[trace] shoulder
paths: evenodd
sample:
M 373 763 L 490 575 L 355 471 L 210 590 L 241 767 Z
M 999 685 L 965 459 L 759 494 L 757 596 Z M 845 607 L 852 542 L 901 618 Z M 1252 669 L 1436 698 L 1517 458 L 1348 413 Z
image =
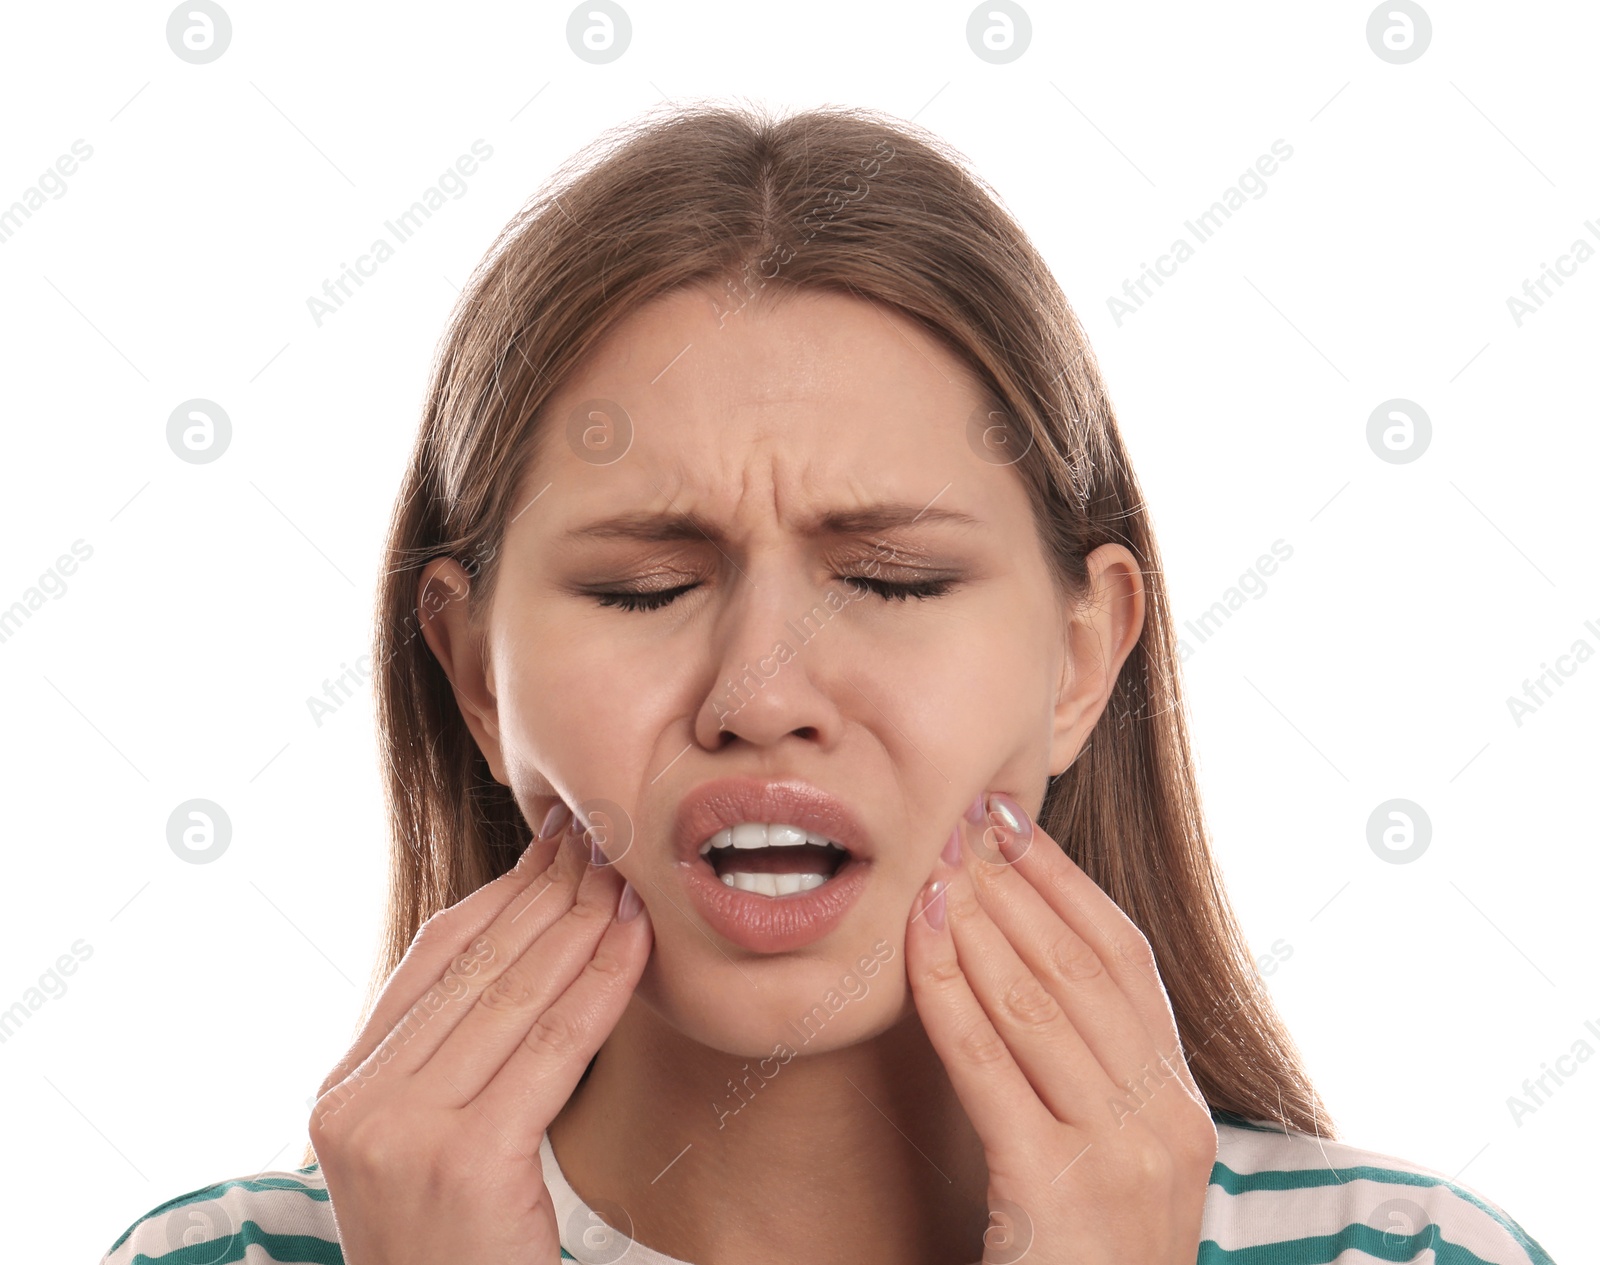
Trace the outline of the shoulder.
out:
M 1207 1194 L 1199 1265 L 1215 1265 L 1237 1259 L 1268 1259 L 1259 1250 L 1268 1246 L 1304 1265 L 1338 1262 L 1413 1260 L 1430 1248 L 1438 1265 L 1555 1265 L 1545 1251 L 1517 1222 L 1484 1196 L 1436 1171 L 1399 1158 L 1217 1111 L 1218 1152 Z
M 238 1262 L 254 1259 L 322 1265 L 343 1265 L 331 1204 L 318 1164 L 299 1169 L 267 1172 L 220 1181 L 174 1197 L 139 1217 L 108 1249 L 100 1265 L 154 1265 L 158 1262 Z M 247 1253 L 251 1244 L 258 1245 L 260 1253 Z M 216 1245 L 213 1251 L 201 1250 L 202 1245 Z

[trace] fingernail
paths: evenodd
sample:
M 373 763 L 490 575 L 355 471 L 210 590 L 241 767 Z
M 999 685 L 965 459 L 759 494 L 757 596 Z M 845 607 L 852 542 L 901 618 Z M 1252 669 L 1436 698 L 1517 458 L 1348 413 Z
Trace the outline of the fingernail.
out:
M 961 839 L 959 826 L 953 828 L 950 836 L 941 853 L 942 858 L 948 865 L 955 866 L 960 864 L 961 856 Z
M 642 900 L 630 882 L 625 882 L 619 899 L 617 918 L 618 922 L 626 922 L 632 920 L 640 911 L 642 907 Z
M 984 796 L 980 790 L 965 812 L 966 819 L 974 824 L 979 824 L 983 821 L 984 811 Z
M 609 860 L 602 848 L 597 835 L 591 832 L 589 836 L 590 852 L 590 863 L 597 867 L 609 864 Z
M 924 903 L 924 911 L 929 925 L 936 930 L 943 929 L 945 922 L 945 894 L 947 886 L 944 880 L 935 880 L 928 888 L 929 895 Z
M 538 839 L 547 840 L 554 836 L 565 823 L 570 814 L 570 810 L 564 801 L 558 801 L 547 813 L 538 833 Z
M 1014 799 L 1004 792 L 993 792 L 988 797 L 988 811 L 998 819 L 997 823 L 1012 833 L 1019 843 L 1025 843 L 1031 839 L 1033 831 L 1033 824 L 1029 816 Z

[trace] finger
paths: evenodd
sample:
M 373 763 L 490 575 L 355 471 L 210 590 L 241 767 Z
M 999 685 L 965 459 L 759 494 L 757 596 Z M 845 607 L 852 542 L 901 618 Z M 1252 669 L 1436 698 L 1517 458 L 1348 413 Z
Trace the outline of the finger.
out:
M 1058 1119 L 1088 1128 L 1117 1123 L 1132 1109 L 1126 1100 L 1145 1101 L 1140 1087 L 1170 1081 L 1174 1073 L 1125 992 L 1090 945 L 1052 909 L 1035 889 L 1001 860 L 991 860 L 970 846 L 982 828 L 963 821 L 957 829 L 967 836 L 958 867 L 951 871 L 948 923 L 969 984 L 1044 1103 Z
M 1148 1040 L 1129 1006 L 1115 1007 L 1116 986 L 1101 968 L 1088 975 L 1089 959 L 1081 954 L 1072 964 L 1085 973 L 1080 982 L 1094 995 L 1078 997 L 1074 1015 L 1042 981 L 984 909 L 966 864 L 951 869 L 941 862 L 939 873 L 948 873 L 947 924 L 966 983 L 1033 1090 L 1054 1119 L 1086 1129 L 1103 1130 L 1111 1121 L 1111 1104 L 1122 1098 L 1113 1069 L 1099 1056 L 1090 1039 L 1091 1024 L 1101 1024 L 1100 1043 L 1115 1046 L 1119 1057 L 1135 1059 Z M 1049 941 L 1070 930 L 1050 913 L 1055 929 L 1043 925 L 1037 933 Z
M 517 956 L 506 960 L 491 981 L 477 990 L 475 999 L 417 1072 L 417 1087 L 432 1102 L 457 1107 L 478 1096 L 536 1026 L 544 1012 L 556 1002 L 594 956 L 597 943 L 615 915 L 624 882 L 613 865 L 590 866 L 577 887 L 575 900 Z
M 546 815 L 549 835 L 536 836 L 513 869 L 482 886 L 462 900 L 432 916 L 418 932 L 402 960 L 385 982 L 373 1011 L 350 1047 L 321 1084 L 319 1097 L 366 1063 L 415 1006 L 446 979 L 452 962 L 505 913 L 509 906 L 532 886 L 546 879 L 565 853 L 572 856 L 569 866 L 575 869 L 576 847 L 562 848 L 571 820 L 570 809 L 563 813 Z
M 985 797 L 982 834 L 972 836 L 974 850 L 982 857 L 1004 860 L 1016 874 L 1026 879 L 1049 907 L 1089 945 L 1126 995 L 1151 1038 L 1197 1102 L 1206 1102 L 1186 1063 L 1170 999 L 1162 983 L 1148 939 L 1117 904 L 1011 796 L 997 793 Z
M 938 876 L 926 886 L 908 920 L 906 940 L 907 976 L 921 1022 L 975 1131 L 985 1140 L 1014 1136 L 1036 1136 L 1056 1121 L 1032 1087 L 975 996 L 964 975 L 947 921 L 945 880 Z
M 546 871 L 524 886 L 464 951 L 451 958 L 443 975 L 380 1043 L 375 1056 L 408 1076 L 418 1073 L 442 1046 L 454 1029 L 470 1014 L 479 997 L 572 907 L 589 866 L 588 844 L 581 832 L 570 829 L 561 836 L 556 857 Z
M 528 1027 L 512 1053 L 481 1093 L 466 1106 L 526 1155 L 536 1154 L 542 1133 L 571 1096 L 590 1061 L 617 1024 L 635 990 L 653 946 L 653 932 L 648 913 L 642 906 L 632 921 L 609 920 L 588 961 L 552 1004 Z

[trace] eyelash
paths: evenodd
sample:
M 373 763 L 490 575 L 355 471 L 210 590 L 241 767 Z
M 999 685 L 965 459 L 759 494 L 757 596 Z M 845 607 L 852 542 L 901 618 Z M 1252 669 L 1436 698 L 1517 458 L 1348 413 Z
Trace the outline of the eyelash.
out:
M 953 588 L 956 582 L 952 580 L 930 580 L 899 584 L 857 576 L 843 576 L 838 579 L 858 582 L 887 601 L 904 601 L 911 597 L 921 600 L 943 596 Z M 649 592 L 599 592 L 591 594 L 602 607 L 634 611 L 650 611 L 663 608 L 679 595 L 693 589 L 695 584 Z

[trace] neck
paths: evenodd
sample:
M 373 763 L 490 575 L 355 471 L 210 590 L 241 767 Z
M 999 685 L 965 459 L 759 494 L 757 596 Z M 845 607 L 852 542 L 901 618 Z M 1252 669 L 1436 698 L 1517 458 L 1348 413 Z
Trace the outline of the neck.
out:
M 645 1246 L 695 1265 L 726 1265 L 754 1260 L 784 1265 L 866 1259 L 886 1265 L 969 1265 L 982 1257 L 988 1175 L 981 1145 L 913 1008 L 897 1024 L 871 1040 L 829 1052 L 743 1058 L 699 1045 L 668 1026 L 636 995 L 600 1051 L 590 1073 L 549 1127 L 550 1142 L 568 1182 L 590 1208 L 624 1208 L 631 1223 L 614 1227 Z

